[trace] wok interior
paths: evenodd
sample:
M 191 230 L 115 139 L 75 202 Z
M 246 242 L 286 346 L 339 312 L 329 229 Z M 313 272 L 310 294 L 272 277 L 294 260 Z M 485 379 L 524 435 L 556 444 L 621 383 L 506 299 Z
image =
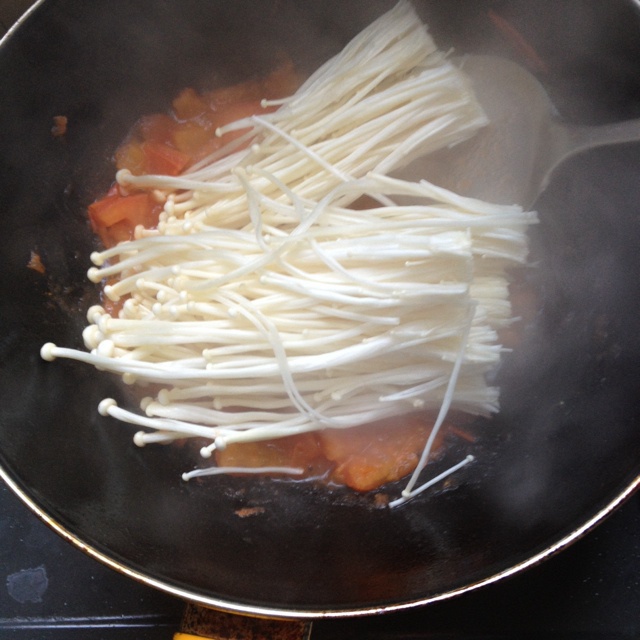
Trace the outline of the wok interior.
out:
M 83 211 L 112 180 L 111 153 L 140 114 L 165 110 L 179 88 L 230 83 L 270 67 L 281 49 L 310 71 L 392 3 L 348 0 L 317 3 L 113 0 L 88 3 L 60 0 L 45 2 L 2 47 L 0 101 L 0 192 L 4 197 L 0 287 L 0 452 L 4 472 L 49 516 L 96 551 L 166 588 L 220 606 L 278 612 L 344 613 L 429 599 L 486 579 L 531 557 L 583 524 L 638 477 L 640 354 L 640 253 L 637 249 L 640 156 L 635 145 L 589 152 L 566 166 L 537 205 L 542 223 L 532 230 L 532 259 L 538 264 L 525 275 L 540 300 L 539 312 L 528 324 L 522 344 L 506 357 L 498 376 L 502 389 L 502 413 L 477 427 L 483 435 L 472 451 L 478 460 L 456 476 L 455 486 L 432 492 L 396 510 L 376 509 L 372 498 L 301 483 L 223 477 L 187 485 L 179 479 L 186 461 L 171 447 L 135 448 L 130 429 L 97 415 L 97 403 L 107 395 L 126 402 L 128 391 L 114 379 L 70 362 L 43 363 L 38 352 L 44 341 L 79 347 L 86 308 L 97 301 L 97 292 L 85 276 L 94 242 Z M 487 6 L 521 26 L 548 65 L 543 79 L 562 115 L 588 123 L 640 116 L 640 18 L 633 2 L 555 2 L 543 24 L 535 24 L 533 3 L 521 1 L 486 2 L 458 1 L 416 3 L 442 49 L 495 53 L 526 62 L 487 17 Z M 70 124 L 63 140 L 51 137 L 52 118 L 66 114 Z M 27 268 L 32 250 L 42 258 L 45 274 Z M 243 507 L 261 507 L 255 516 L 239 517 Z

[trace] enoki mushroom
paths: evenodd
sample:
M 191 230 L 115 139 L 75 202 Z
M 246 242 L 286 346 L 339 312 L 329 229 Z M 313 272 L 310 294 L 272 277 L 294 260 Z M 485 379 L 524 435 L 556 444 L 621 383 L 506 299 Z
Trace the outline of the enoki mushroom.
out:
M 157 229 L 138 228 L 134 239 L 92 255 L 91 281 L 105 282 L 104 295 L 123 304 L 116 318 L 93 306 L 83 336 L 88 352 L 45 344 L 43 359 L 71 358 L 120 375 L 126 383 L 157 383 L 166 387 L 141 402 L 141 412 L 130 411 L 105 398 L 99 412 L 143 428 L 134 436 L 137 445 L 194 437 L 206 440 L 201 452 L 204 457 L 231 444 L 267 440 L 324 429 L 346 429 L 421 410 L 438 416 L 420 461 L 401 496 L 390 505 L 400 504 L 471 461 L 469 456 L 443 474 L 418 484 L 439 428 L 450 409 L 483 416 L 499 410 L 499 390 L 486 382 L 502 356 L 496 330 L 512 321 L 505 269 L 527 259 L 526 229 L 536 217 L 517 206 L 499 206 L 459 196 L 427 182 L 409 182 L 390 175 L 416 157 L 466 139 L 487 122 L 463 74 L 440 52 L 409 3 L 404 1 L 369 26 L 270 113 L 237 121 L 218 131 L 243 130 L 242 136 L 179 176 L 133 175 L 124 169 L 116 176 L 122 187 L 151 190 L 165 204 Z M 220 472 L 256 472 L 252 469 L 207 467 L 185 473 L 184 479 Z M 297 475 L 303 471 L 294 467 L 272 467 L 261 471 Z M 350 208 L 363 197 L 371 204 L 364 210 Z

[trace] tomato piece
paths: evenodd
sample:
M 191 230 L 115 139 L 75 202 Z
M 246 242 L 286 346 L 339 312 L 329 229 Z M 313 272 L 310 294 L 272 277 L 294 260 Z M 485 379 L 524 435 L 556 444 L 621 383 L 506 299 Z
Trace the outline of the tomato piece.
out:
M 223 450 L 216 451 L 216 463 L 220 466 L 255 468 L 270 466 L 283 466 L 304 469 L 303 476 L 319 476 L 326 472 L 327 464 L 323 459 L 319 443 L 315 433 L 297 435 L 275 440 L 231 444 Z
M 145 154 L 139 142 L 128 142 L 121 146 L 117 149 L 114 157 L 117 170 L 128 169 L 133 175 L 140 175 L 145 173 L 145 167 L 146 161 Z
M 337 482 L 359 491 L 369 491 L 389 482 L 403 478 L 415 469 L 432 428 L 432 422 L 416 416 L 407 416 L 396 420 L 387 420 L 364 426 L 341 430 L 327 429 L 319 434 L 320 442 L 325 456 L 336 465 L 330 477 Z M 442 443 L 443 437 L 439 437 L 435 443 L 434 452 Z
M 98 235 L 103 245 L 107 248 L 109 248 L 123 242 L 133 239 L 135 229 L 135 225 L 130 224 L 127 220 L 122 220 L 109 227 L 99 227 L 96 232 Z
M 191 160 L 189 155 L 164 143 L 149 140 L 142 142 L 129 142 L 118 149 L 115 156 L 116 164 L 118 170 L 126 168 L 134 175 L 151 174 L 175 176 L 182 172 Z
M 145 173 L 172 176 L 179 175 L 190 161 L 190 157 L 179 150 L 162 143 L 151 141 L 147 141 L 140 144 L 145 157 Z
M 218 151 L 223 145 L 223 139 L 214 135 L 212 135 L 201 144 L 191 155 L 193 164 L 205 158 L 211 154 Z
M 143 224 L 148 221 L 150 214 L 156 205 L 149 193 L 138 193 L 126 196 L 114 195 L 108 195 L 105 197 L 89 206 L 89 216 L 91 221 L 95 227 L 111 227 L 117 223 L 125 220 L 132 225 Z
M 287 60 L 277 68 L 262 81 L 262 89 L 263 97 L 269 99 L 282 98 L 293 94 L 302 83 L 302 76 L 296 73 L 293 63 L 289 60 Z
M 262 96 L 259 82 L 254 81 L 248 81 L 243 83 L 219 88 L 206 93 L 202 96 L 208 103 L 210 108 L 215 111 L 220 107 L 226 105 L 232 105 L 239 102 L 249 100 L 259 100 Z
M 262 108 L 260 100 L 245 100 L 243 101 L 218 107 L 215 112 L 215 123 L 216 127 L 221 127 L 232 122 L 255 115 L 266 113 L 273 111 L 273 108 Z
M 177 149 L 193 158 L 207 143 L 215 138 L 215 128 L 210 125 L 206 126 L 196 121 L 188 121 L 179 125 L 173 132 L 172 141 Z
M 390 482 L 403 478 L 415 469 L 432 428 L 433 421 L 420 416 L 406 416 L 393 421 L 389 420 L 342 430 L 328 429 L 318 433 L 303 434 L 276 440 L 233 444 L 215 453 L 218 466 L 256 467 L 281 466 L 298 467 L 304 469 L 303 477 L 315 477 L 328 476 L 331 480 L 362 492 L 370 491 Z M 442 446 L 446 429 L 442 429 L 434 445 L 434 454 Z
M 172 136 L 175 129 L 178 125 L 174 119 L 167 114 L 150 114 L 140 118 L 136 126 L 135 131 L 143 141 L 152 141 L 167 144 L 172 140 Z
M 206 112 L 210 108 L 207 103 L 193 88 L 186 88 L 181 91 L 172 103 L 173 112 L 179 120 L 187 120 L 195 118 Z
M 91 204 L 88 209 L 90 219 L 94 227 L 109 226 L 123 218 L 118 218 L 117 208 L 110 212 L 110 211 L 120 199 L 119 194 L 111 193 L 111 189 L 109 194 L 101 199 Z
M 255 115 L 259 115 L 275 111 L 274 107 L 263 108 L 258 99 L 252 101 L 243 101 L 219 107 L 216 111 L 215 116 L 215 124 L 216 128 L 221 127 L 236 121 Z M 226 133 L 219 138 L 221 146 L 227 144 L 246 133 L 249 128 L 247 128 L 230 131 Z
M 131 195 L 123 196 L 116 192 L 106 196 L 89 206 L 89 216 L 94 230 L 105 247 L 111 247 L 123 241 L 132 239 L 136 226 L 141 225 L 147 228 L 152 228 L 157 225 L 159 214 L 163 207 L 154 201 L 150 194 L 144 192 Z
M 180 123 L 173 132 L 172 142 L 178 150 L 190 156 L 192 161 L 196 161 L 215 151 L 245 133 L 247 129 L 229 132 L 220 137 L 216 136 L 216 129 L 237 120 L 257 114 L 271 112 L 273 108 L 263 108 L 258 100 L 252 100 L 223 105 L 219 105 L 215 111 L 210 111 L 195 119 Z

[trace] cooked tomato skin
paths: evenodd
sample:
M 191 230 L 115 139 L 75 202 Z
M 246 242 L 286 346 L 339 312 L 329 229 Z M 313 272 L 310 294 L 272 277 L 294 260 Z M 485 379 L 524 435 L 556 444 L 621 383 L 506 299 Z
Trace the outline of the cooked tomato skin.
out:
M 293 467 L 303 469 L 302 477 L 322 478 L 333 483 L 347 486 L 359 492 L 367 492 L 404 477 L 411 473 L 416 467 L 433 426 L 433 420 L 423 416 L 411 415 L 346 429 L 331 429 L 274 440 L 230 445 L 224 450 L 216 451 L 216 463 L 220 466 L 257 468 L 270 466 Z M 439 433 L 434 444 L 433 451 L 436 456 L 443 444 L 447 429 L 446 425 Z
M 416 468 L 425 445 L 433 427 L 433 421 L 420 416 L 404 416 L 346 430 L 327 429 L 319 434 L 326 457 L 336 464 L 331 474 L 334 481 L 362 492 L 369 491 L 390 482 L 398 480 L 411 473 Z M 438 450 L 443 441 L 443 436 L 439 434 L 434 447 L 434 451 Z
M 94 231 L 100 238 L 103 244 L 108 247 L 132 238 L 137 225 L 141 225 L 148 228 L 156 225 L 162 207 L 148 192 L 140 192 L 129 195 L 123 195 L 113 188 L 106 196 L 90 205 L 88 211 L 90 220 Z

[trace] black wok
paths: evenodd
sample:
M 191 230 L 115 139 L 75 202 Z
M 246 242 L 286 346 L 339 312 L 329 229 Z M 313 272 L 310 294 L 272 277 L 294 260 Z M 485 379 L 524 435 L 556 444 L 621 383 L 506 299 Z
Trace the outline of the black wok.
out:
M 0 463 L 2 477 L 46 522 L 93 556 L 146 583 L 192 601 L 235 612 L 291 617 L 356 615 L 428 603 L 507 576 L 559 550 L 591 528 L 634 491 L 640 481 L 640 150 L 635 144 L 588 153 L 567 165 L 537 204 L 542 223 L 532 230 L 532 252 L 538 266 L 526 274 L 527 285 L 539 299 L 537 315 L 529 320 L 520 346 L 507 356 L 498 376 L 502 389 L 502 413 L 473 427 L 483 437 L 450 453 L 472 452 L 476 458 L 447 488 L 439 487 L 398 509 L 377 508 L 373 498 L 301 483 L 235 478 L 185 484 L 179 479 L 187 461 L 171 447 L 136 449 L 128 429 L 96 414 L 97 403 L 108 395 L 127 402 L 127 390 L 114 379 L 71 362 L 44 363 L 38 353 L 44 341 L 80 347 L 85 308 L 96 302 L 98 293 L 84 277 L 95 242 L 83 211 L 112 181 L 111 153 L 140 114 L 163 110 L 181 87 L 231 83 L 272 65 L 276 50 L 283 48 L 304 68 L 312 70 L 391 3 L 349 0 L 323 2 L 162 0 L 49 0 L 39 3 L 0 47 L 0 174 L 3 232 L 0 242 Z M 417 3 L 441 48 L 505 55 L 533 67 L 539 62 L 512 32 L 496 26 L 495 14 L 508 18 L 545 63 L 537 69 L 561 113 L 570 120 L 594 123 L 640 116 L 640 7 L 631 0 L 571 0 L 550 4 L 539 23 L 539 3 L 520 1 L 435 0 Z M 69 129 L 61 139 L 50 134 L 54 116 L 66 115 Z M 33 251 L 40 256 L 45 272 L 27 268 Z M 250 518 L 238 516 L 245 507 L 259 507 Z

